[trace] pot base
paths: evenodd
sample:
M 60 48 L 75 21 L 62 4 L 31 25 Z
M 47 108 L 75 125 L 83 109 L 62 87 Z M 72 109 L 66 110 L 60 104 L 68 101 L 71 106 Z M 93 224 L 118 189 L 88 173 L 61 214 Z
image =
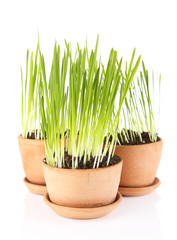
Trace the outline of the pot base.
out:
M 57 213 L 64 217 L 76 219 L 90 219 L 102 217 L 104 216 L 113 210 L 121 204 L 122 198 L 121 194 L 118 192 L 116 199 L 114 202 L 108 205 L 100 207 L 90 208 L 77 208 L 61 206 L 53 203 L 50 201 L 48 193 L 44 195 L 44 202 Z
M 145 187 L 119 187 L 119 192 L 124 196 L 142 196 L 150 193 L 158 187 L 161 183 L 161 181 L 156 177 L 153 183 L 152 184 L 152 185 Z
M 40 185 L 32 183 L 25 177 L 23 180 L 25 184 L 29 190 L 31 192 L 35 194 L 42 195 L 46 194 L 47 193 L 47 189 L 46 185 Z

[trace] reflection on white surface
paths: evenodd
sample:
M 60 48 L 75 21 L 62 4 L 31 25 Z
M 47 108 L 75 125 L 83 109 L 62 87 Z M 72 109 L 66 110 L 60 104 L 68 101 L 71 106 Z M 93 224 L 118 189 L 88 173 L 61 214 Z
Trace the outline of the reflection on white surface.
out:
M 23 230 L 22 239 L 26 240 L 45 239 L 77 239 L 106 239 L 110 240 L 122 239 L 120 240 L 129 239 L 137 239 L 135 240 L 144 239 L 157 240 L 161 239 L 161 229 L 158 214 L 156 210 L 156 206 L 160 199 L 159 195 L 155 192 L 145 196 L 130 198 L 123 198 L 122 204 L 116 209 L 113 212 L 102 218 L 89 220 L 75 220 L 62 217 L 53 212 L 43 201 L 43 197 L 41 196 L 35 195 L 28 192 L 25 197 L 25 207 L 23 223 Z

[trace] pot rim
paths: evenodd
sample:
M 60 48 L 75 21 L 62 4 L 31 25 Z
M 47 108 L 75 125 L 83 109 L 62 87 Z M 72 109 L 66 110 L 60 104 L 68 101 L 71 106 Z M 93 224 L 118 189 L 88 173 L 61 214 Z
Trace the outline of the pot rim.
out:
M 21 141 L 23 141 L 25 143 L 43 143 L 44 141 L 44 139 L 40 140 L 42 139 L 32 139 L 24 138 L 23 139 L 22 134 L 19 134 L 18 136 L 18 140 Z
M 117 144 L 116 147 L 117 149 L 117 147 L 126 148 L 135 148 L 140 147 L 138 148 L 142 147 L 149 146 L 157 144 L 163 143 L 163 141 L 161 137 L 158 137 L 159 140 L 155 142 L 142 144 L 136 145 L 121 145 Z
M 83 169 L 73 169 L 59 168 L 51 166 L 44 162 L 45 159 L 42 160 L 42 165 L 46 167 L 46 166 L 54 170 L 55 171 L 60 171 L 67 172 L 69 173 L 70 171 L 75 172 L 79 173 L 78 172 L 78 171 L 81 172 L 91 172 L 95 171 L 93 172 L 100 171 L 105 171 L 114 167 L 116 167 L 121 164 L 123 164 L 123 160 L 121 157 L 120 160 L 117 164 L 111 166 L 99 168 Z

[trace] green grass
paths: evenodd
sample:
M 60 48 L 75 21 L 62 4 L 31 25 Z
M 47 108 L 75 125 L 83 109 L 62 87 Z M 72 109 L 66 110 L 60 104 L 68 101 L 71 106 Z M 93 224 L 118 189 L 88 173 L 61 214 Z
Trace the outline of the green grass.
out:
M 98 48 L 98 43 L 99 37 L 97 37 L 95 48 L 89 53 L 87 42 L 82 50 L 78 44 L 73 60 L 71 49 L 71 45 L 65 41 L 64 57 L 61 60 L 60 47 L 55 42 L 53 58 L 49 80 L 47 81 L 46 77 L 44 57 L 40 51 L 40 64 L 41 68 L 40 79 L 40 110 L 42 117 L 42 131 L 45 139 L 46 159 L 48 164 L 60 168 L 65 166 L 65 151 L 72 157 L 72 169 L 78 168 L 79 162 L 83 161 L 84 166 L 92 158 L 94 158 L 94 168 L 99 167 L 99 163 L 103 161 L 103 157 L 107 155 L 107 165 L 109 165 L 110 157 L 114 153 L 116 138 L 116 133 L 119 127 L 120 115 L 124 100 L 138 67 L 141 57 L 139 57 L 133 68 L 133 62 L 135 54 L 134 49 L 127 76 L 123 79 L 121 70 L 122 60 L 118 61 L 117 56 L 117 51 L 111 49 L 106 67 L 99 61 L 97 56 Z M 103 152 L 103 146 L 105 137 L 108 133 L 114 136 L 112 142 L 107 141 Z M 115 102 L 117 95 L 119 99 L 118 109 L 115 113 Z
M 53 50 L 53 57 L 49 77 L 47 80 L 46 74 L 45 61 L 38 42 L 35 54 L 27 52 L 26 61 L 26 73 L 24 78 L 21 68 L 22 102 L 22 136 L 26 139 L 28 132 L 30 136 L 35 131 L 35 138 L 40 139 L 44 138 L 46 154 L 46 160 L 49 165 L 60 168 L 65 167 L 65 158 L 66 154 L 71 156 L 72 160 L 72 168 L 77 169 L 81 160 L 85 166 L 91 158 L 94 158 L 94 168 L 98 168 L 104 157 L 107 157 L 107 166 L 109 166 L 111 157 L 113 157 L 115 149 L 117 143 L 133 141 L 138 136 L 142 142 L 141 132 L 147 131 L 152 142 L 157 141 L 158 125 L 159 113 L 157 118 L 154 113 L 155 99 L 155 88 L 156 84 L 153 73 L 151 80 L 142 60 L 142 70 L 137 73 L 141 60 L 141 56 L 135 57 L 136 48 L 134 49 L 129 63 L 126 62 L 125 70 L 123 73 L 123 57 L 118 60 L 117 51 L 111 49 L 108 60 L 106 65 L 103 65 L 100 59 L 97 55 L 98 49 L 99 35 L 97 38 L 95 48 L 90 51 L 88 49 L 87 40 L 84 47 L 80 49 L 79 42 L 73 57 L 72 55 L 71 44 L 65 41 L 64 53 L 62 53 L 59 45 L 55 42 Z M 159 97 L 160 95 L 161 76 L 159 79 Z M 120 139 L 116 139 L 119 132 Z
M 147 132 L 149 136 L 151 142 L 157 142 L 160 111 L 160 94 L 161 78 L 161 74 L 159 78 L 155 83 L 154 76 L 154 72 L 152 72 L 152 78 L 149 77 L 149 73 L 145 66 L 144 62 L 142 60 L 142 69 L 137 77 L 135 81 L 133 81 L 129 89 L 129 92 L 125 100 L 125 103 L 123 109 L 124 115 L 125 113 L 123 127 L 119 129 L 119 132 L 123 134 L 124 131 L 128 137 L 124 139 L 125 143 L 130 141 L 134 141 L 138 135 L 140 142 L 144 142 L 141 135 L 143 132 Z M 158 104 L 158 110 L 155 109 Z M 128 128 L 131 134 L 128 134 Z M 125 71 L 125 76 L 127 73 Z
M 39 40 L 36 49 L 35 56 L 34 56 L 32 51 L 30 55 L 29 49 L 28 51 L 27 49 L 26 60 L 26 73 L 24 78 L 23 72 L 21 67 L 21 81 L 22 93 L 21 106 L 22 128 L 22 137 L 27 139 L 28 133 L 30 137 L 33 132 L 35 135 L 35 139 L 42 139 L 42 136 L 40 127 L 41 115 L 39 109 L 39 91 L 40 73 L 40 69 L 41 67 L 38 60 L 39 50 L 40 52 Z

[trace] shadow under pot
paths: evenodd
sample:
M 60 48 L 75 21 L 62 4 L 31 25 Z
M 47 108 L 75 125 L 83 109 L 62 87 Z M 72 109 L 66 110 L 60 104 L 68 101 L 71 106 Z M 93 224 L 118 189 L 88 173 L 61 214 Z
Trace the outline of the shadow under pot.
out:
M 44 196 L 44 200 L 46 204 L 59 214 L 66 217 L 78 219 L 85 219 L 101 217 L 105 215 L 110 212 L 120 204 L 122 197 L 118 190 L 119 185 L 122 166 L 122 160 L 120 159 L 119 163 L 112 166 L 100 168 L 92 169 L 69 169 L 59 168 L 53 167 L 42 161 L 42 165 L 46 182 L 47 188 L 48 193 Z
M 45 153 L 44 140 L 39 140 L 23 138 L 20 134 L 18 138 L 19 147 L 24 170 L 26 177 L 24 178 L 24 182 L 25 184 L 32 193 L 43 195 L 47 192 L 46 187 L 43 171 L 41 164 L 41 162 L 45 157 Z
M 162 152 L 163 143 L 161 138 L 158 138 L 158 142 L 144 144 L 140 145 L 116 145 L 115 155 L 121 156 L 124 162 L 121 175 L 120 184 L 119 190 L 122 195 L 127 196 L 138 196 L 147 194 L 151 192 L 160 185 L 160 180 L 156 176 L 160 161 Z

